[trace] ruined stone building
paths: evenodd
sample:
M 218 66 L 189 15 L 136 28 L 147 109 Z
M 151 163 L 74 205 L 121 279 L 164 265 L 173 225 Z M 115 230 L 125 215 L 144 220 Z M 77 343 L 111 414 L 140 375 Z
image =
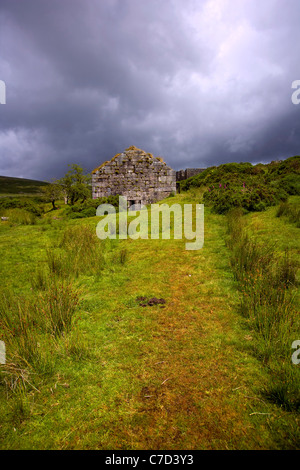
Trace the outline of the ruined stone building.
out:
M 176 172 L 166 165 L 162 158 L 158 157 L 153 157 L 153 155 L 135 147 L 131 146 L 123 152 L 114 156 L 111 160 L 105 162 L 97 168 L 92 171 L 92 194 L 93 198 L 107 197 L 110 195 L 121 195 L 127 197 L 129 207 L 134 204 L 150 204 L 165 198 L 172 193 L 176 193 Z
M 181 181 L 187 179 L 200 173 L 204 171 L 206 169 L 204 168 L 188 168 L 188 169 L 176 171 L 176 181 Z

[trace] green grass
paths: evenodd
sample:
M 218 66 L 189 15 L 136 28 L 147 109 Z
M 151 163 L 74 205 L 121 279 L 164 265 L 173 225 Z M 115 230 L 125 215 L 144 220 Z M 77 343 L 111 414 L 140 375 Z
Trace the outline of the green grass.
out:
M 20 195 L 24 194 L 29 195 L 35 195 L 41 193 L 40 187 L 45 185 L 49 183 L 42 181 L 21 178 L 2 176 L 0 176 L 0 196 L 16 195 Z
M 267 238 L 266 233 L 259 235 L 252 229 L 257 225 L 249 220 L 245 220 L 240 210 L 235 210 L 228 214 L 229 231 L 230 235 L 228 243 L 231 248 L 231 263 L 235 277 L 238 281 L 241 298 L 240 310 L 243 317 L 248 320 L 256 339 L 255 351 L 268 369 L 270 378 L 269 384 L 265 388 L 265 396 L 273 400 L 289 411 L 294 410 L 300 411 L 300 378 L 299 369 L 292 364 L 290 356 L 291 346 L 295 338 L 300 333 L 299 308 L 299 293 L 298 288 L 299 256 L 297 256 L 297 246 L 287 248 L 287 236 L 291 235 L 292 230 L 286 230 L 285 226 L 280 233 L 280 243 L 271 238 L 271 232 Z M 273 224 L 269 229 L 274 230 Z
M 300 197 L 296 198 L 293 198 L 293 203 L 287 202 L 281 203 L 278 208 L 276 213 L 276 217 L 284 217 L 291 223 L 295 223 L 298 228 L 300 228 L 300 210 L 299 205 Z
M 290 325 L 285 348 L 280 347 L 281 354 L 276 356 L 276 343 L 266 362 L 265 345 L 249 316 L 241 315 L 241 280 L 235 276 L 232 264 L 232 247 L 228 246 L 227 217 L 205 210 L 205 245 L 200 251 L 185 251 L 185 240 L 99 240 L 93 236 L 99 218 L 65 220 L 53 219 L 52 213 L 35 225 L 0 225 L 0 250 L 2 274 L 2 289 L 9 307 L 1 317 L 6 323 L 6 338 L 9 362 L 1 368 L 0 402 L 1 424 L 0 448 L 5 449 L 294 449 L 299 447 L 299 415 L 292 403 L 289 384 L 299 373 L 299 366 L 284 367 L 283 363 L 291 363 L 291 338 L 298 339 L 300 332 Z M 276 207 L 265 212 L 244 216 L 241 223 L 250 234 L 255 233 L 261 243 L 272 241 L 276 246 L 276 253 L 282 261 L 288 248 L 293 260 L 299 260 L 298 228 L 281 217 L 276 217 Z M 184 193 L 164 200 L 167 204 L 201 202 L 202 192 L 194 188 L 192 193 Z M 281 265 L 279 280 L 298 280 L 293 266 L 288 263 Z M 164 298 L 165 304 L 142 307 L 137 297 Z M 13 324 L 18 326 L 18 335 L 10 337 Z

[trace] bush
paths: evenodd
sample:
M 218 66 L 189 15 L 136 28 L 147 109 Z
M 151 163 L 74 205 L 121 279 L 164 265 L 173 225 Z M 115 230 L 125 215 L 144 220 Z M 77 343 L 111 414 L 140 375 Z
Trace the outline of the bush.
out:
M 81 213 L 82 216 L 87 218 L 90 217 L 95 217 L 96 215 L 96 209 L 94 207 L 91 207 L 84 209 Z
M 267 207 L 275 205 L 281 200 L 286 200 L 288 196 L 283 190 L 277 191 L 269 186 L 258 185 L 256 186 L 248 187 L 244 184 L 240 186 L 229 184 L 224 185 L 221 183 L 211 187 L 204 193 L 203 199 L 204 203 L 210 205 L 216 213 L 222 214 L 227 213 L 231 208 L 240 207 L 248 211 L 264 211 Z
M 290 195 L 300 195 L 300 179 L 299 175 L 293 174 L 284 177 L 280 182 L 280 187 L 284 190 Z
M 103 198 L 93 199 L 88 199 L 81 203 L 79 203 L 69 206 L 65 210 L 66 215 L 70 219 L 84 218 L 96 216 L 96 210 L 99 205 L 104 204 L 111 204 L 116 208 L 116 212 L 118 212 L 119 204 L 119 195 L 115 196 L 111 196 Z
M 74 211 L 76 212 L 70 211 L 72 212 L 69 212 L 68 217 L 69 219 L 73 219 L 84 218 L 85 217 L 83 213 Z
M 300 195 L 300 156 L 295 156 L 282 161 L 276 161 L 269 164 L 261 164 L 253 165 L 250 163 L 230 163 L 208 168 L 199 174 L 179 183 L 182 191 L 186 191 L 194 187 L 201 187 L 208 191 L 205 194 L 205 200 L 207 204 L 211 204 L 215 211 L 219 213 L 225 213 L 233 207 L 243 207 L 249 211 L 261 211 L 270 206 L 275 205 L 282 201 L 286 200 L 289 195 Z M 212 189 L 219 188 L 219 185 L 231 190 L 224 195 L 221 190 L 217 196 L 216 192 L 212 193 Z M 209 187 L 210 191 L 206 189 Z
M 39 199 L 33 198 L 32 199 L 26 198 L 12 198 L 9 197 L 5 198 L 0 198 L 0 210 L 1 214 L 8 209 L 22 209 L 32 214 L 37 217 L 41 216 L 44 211 L 42 205 L 38 203 Z

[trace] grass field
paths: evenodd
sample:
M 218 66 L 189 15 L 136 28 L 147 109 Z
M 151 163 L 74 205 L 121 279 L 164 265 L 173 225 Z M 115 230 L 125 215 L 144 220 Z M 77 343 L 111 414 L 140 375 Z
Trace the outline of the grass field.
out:
M 0 176 L 0 197 L 16 195 L 35 195 L 41 193 L 40 187 L 46 185 L 47 183 L 43 181 L 32 180 L 30 179 L 10 177 L 4 176 Z
M 205 241 L 200 251 L 185 251 L 185 240 L 99 240 L 93 236 L 99 218 L 60 220 L 59 211 L 50 212 L 34 225 L 21 225 L 4 222 L 0 224 L 0 245 L 2 299 L 0 308 L 2 324 L 1 338 L 7 345 L 7 363 L 1 367 L 0 405 L 0 449 L 177 449 L 251 449 L 300 449 L 299 416 L 300 365 L 291 364 L 292 341 L 300 339 L 298 290 L 299 228 L 285 216 L 277 217 L 277 207 L 231 219 L 227 216 L 215 214 L 205 207 Z M 168 204 L 201 202 L 201 193 L 194 190 L 165 200 Z M 275 329 L 266 330 L 260 315 L 272 311 L 281 312 Z M 271 300 L 270 279 L 276 279 L 276 292 L 283 291 L 284 299 L 277 310 Z M 237 270 L 245 260 L 253 259 L 253 265 Z M 271 243 L 272 257 L 260 251 Z M 260 308 L 253 311 L 251 299 L 258 300 Z M 245 255 L 245 247 L 253 246 L 252 257 Z M 150 306 L 147 301 L 154 298 L 165 300 Z M 241 245 L 242 235 L 248 236 L 248 243 Z M 291 197 L 291 202 L 299 204 L 299 197 Z

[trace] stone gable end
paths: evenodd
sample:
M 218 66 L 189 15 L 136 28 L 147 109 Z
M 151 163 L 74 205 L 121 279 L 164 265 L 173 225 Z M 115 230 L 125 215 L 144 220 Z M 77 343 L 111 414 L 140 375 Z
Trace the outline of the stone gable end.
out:
M 129 204 L 137 203 L 150 204 L 165 198 L 172 193 L 176 193 L 176 173 L 172 168 L 168 167 L 161 157 L 155 157 L 151 154 L 132 146 L 127 149 L 123 152 L 114 156 L 110 161 L 105 162 L 92 172 L 92 186 L 93 198 L 107 197 L 110 195 L 121 195 L 127 197 Z

